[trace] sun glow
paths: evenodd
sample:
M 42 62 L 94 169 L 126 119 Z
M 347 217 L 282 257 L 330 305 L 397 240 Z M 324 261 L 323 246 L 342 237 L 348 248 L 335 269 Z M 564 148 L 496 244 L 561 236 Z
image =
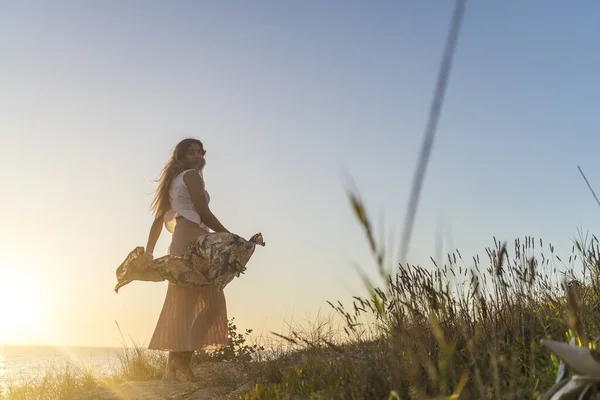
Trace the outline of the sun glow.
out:
M 0 344 L 23 343 L 43 335 L 43 314 L 40 309 L 41 305 L 37 282 L 32 273 L 32 269 L 15 260 L 0 259 Z

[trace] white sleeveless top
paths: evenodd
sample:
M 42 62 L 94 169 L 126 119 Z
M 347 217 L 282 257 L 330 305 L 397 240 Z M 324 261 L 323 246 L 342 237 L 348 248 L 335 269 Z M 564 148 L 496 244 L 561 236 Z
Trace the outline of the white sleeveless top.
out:
M 196 223 L 202 228 L 208 231 L 209 229 L 202 221 L 194 205 L 188 189 L 183 180 L 184 174 L 189 171 L 196 171 L 192 169 L 189 169 L 182 172 L 175 177 L 172 183 L 170 191 L 170 203 L 171 207 L 169 211 L 165 214 L 164 219 L 165 226 L 169 232 L 173 233 L 176 225 L 176 218 L 180 216 L 185 218 L 190 221 Z M 205 191 L 207 202 L 210 202 L 210 195 Z

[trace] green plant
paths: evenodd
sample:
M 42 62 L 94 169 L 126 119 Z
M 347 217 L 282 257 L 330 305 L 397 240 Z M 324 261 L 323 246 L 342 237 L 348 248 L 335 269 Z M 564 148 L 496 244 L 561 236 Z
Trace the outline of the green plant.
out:
M 237 326 L 235 323 L 235 319 L 234 317 L 228 320 L 228 343 L 219 349 L 209 352 L 197 352 L 194 357 L 194 361 L 217 361 L 240 362 L 248 362 L 253 360 L 253 356 L 259 352 L 264 351 L 264 347 L 257 344 L 249 344 L 248 340 L 253 331 L 252 329 L 248 329 L 243 333 L 237 332 Z

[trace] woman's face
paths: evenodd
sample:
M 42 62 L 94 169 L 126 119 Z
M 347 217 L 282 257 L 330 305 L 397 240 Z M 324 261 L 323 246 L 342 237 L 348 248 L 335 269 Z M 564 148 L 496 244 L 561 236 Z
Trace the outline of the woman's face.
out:
M 190 168 L 194 168 L 199 170 L 203 169 L 206 163 L 205 158 L 206 151 L 204 150 L 202 146 L 197 143 L 193 143 L 188 149 L 185 155 L 185 161 L 186 165 Z

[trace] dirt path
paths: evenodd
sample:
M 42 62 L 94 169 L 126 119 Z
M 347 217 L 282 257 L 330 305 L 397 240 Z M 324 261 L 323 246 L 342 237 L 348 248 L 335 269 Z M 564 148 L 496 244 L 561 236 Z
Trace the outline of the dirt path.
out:
M 147 381 L 134 381 L 126 382 L 114 387 L 103 388 L 86 394 L 76 399 L 78 400 L 88 399 L 93 400 L 182 400 L 237 399 L 254 386 L 248 379 L 247 368 L 246 364 L 220 362 L 198 364 L 194 369 L 195 375 L 199 378 L 199 382 L 168 382 L 159 380 Z

